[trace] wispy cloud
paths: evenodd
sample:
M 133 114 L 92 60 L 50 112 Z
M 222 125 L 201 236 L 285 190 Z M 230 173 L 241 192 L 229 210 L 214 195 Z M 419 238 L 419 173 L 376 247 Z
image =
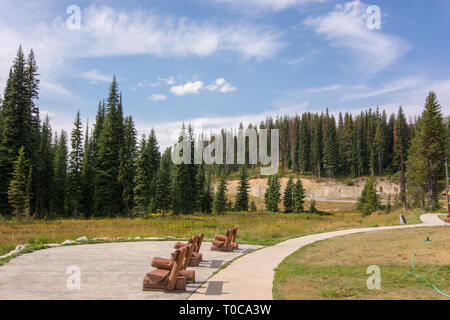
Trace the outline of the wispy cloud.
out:
M 69 97 L 74 97 L 72 93 L 66 88 L 64 86 L 57 82 L 53 82 L 45 79 L 46 80 L 41 80 L 40 84 L 40 88 L 44 90 L 45 91 L 64 96 Z
M 433 80 L 420 76 L 411 76 L 392 80 L 379 84 L 362 83 L 352 84 L 338 84 L 287 92 L 275 101 L 274 104 L 279 109 L 291 114 L 298 112 L 299 108 L 306 102 L 308 107 L 308 111 L 322 111 L 327 107 L 331 110 L 335 110 L 345 112 L 347 111 L 357 115 L 361 110 L 378 107 L 385 110 L 389 113 L 396 112 L 400 105 L 404 107 L 405 111 L 408 116 L 417 116 L 422 112 L 426 96 L 431 90 L 436 93 L 441 104 L 443 113 L 450 114 L 450 79 Z
M 236 9 L 243 10 L 247 12 L 277 12 L 307 4 L 314 3 L 319 3 L 329 1 L 327 0 L 212 0 L 215 2 L 229 5 Z
M 94 84 L 98 82 L 111 82 L 112 80 L 112 76 L 108 76 L 103 74 L 99 71 L 95 69 L 89 71 L 81 73 L 81 77 L 86 79 L 90 81 L 90 82 Z
M 105 6 L 99 7 L 92 5 L 83 11 L 85 22 L 77 36 L 78 42 L 83 44 L 77 54 L 83 56 L 101 56 L 147 54 L 166 57 L 171 56 L 177 57 L 196 56 L 205 57 L 224 50 L 235 52 L 247 58 L 265 59 L 274 55 L 281 47 L 280 35 L 263 26 L 246 24 L 241 24 L 221 26 L 210 23 L 201 23 L 183 18 L 175 18 L 171 16 L 166 16 L 152 12 L 134 11 L 124 11 Z
M 153 94 L 149 99 L 153 101 L 159 102 L 157 101 L 163 101 L 167 99 L 167 96 L 160 94 Z
M 19 44 L 24 44 L 25 49 L 33 48 L 39 60 L 42 75 L 55 81 L 59 75 L 71 73 L 69 59 L 115 56 L 150 55 L 161 57 L 206 57 L 221 52 L 231 52 L 244 59 L 255 59 L 259 61 L 275 56 L 284 45 L 281 32 L 274 31 L 272 27 L 256 23 L 232 23 L 200 22 L 194 19 L 182 18 L 150 10 L 129 10 L 96 5 L 94 4 L 82 9 L 82 25 L 80 30 L 69 30 L 66 25 L 67 14 L 63 11 L 55 18 L 50 4 L 44 9 L 34 5 L 2 1 L 0 5 L 0 39 L 2 39 L 2 50 L 0 50 L 0 85 L 4 85 L 5 78 Z M 10 17 L 11 12 L 21 12 L 20 18 L 14 19 Z M 168 85 L 174 85 L 169 77 L 166 81 Z M 96 77 L 98 82 L 104 79 Z M 96 76 L 94 73 L 85 76 Z
M 334 10 L 324 15 L 312 16 L 305 19 L 304 24 L 313 29 L 316 33 L 325 37 L 333 47 L 348 49 L 357 56 L 361 68 L 370 72 L 376 72 L 381 70 L 392 64 L 395 60 L 409 50 L 409 45 L 397 36 L 386 34 L 379 30 L 369 30 L 366 25 L 367 20 L 369 16 L 366 11 L 367 6 L 358 0 L 346 3 L 343 5 L 339 4 L 335 6 Z
M 338 90 L 341 86 L 336 84 L 335 85 L 325 86 L 317 88 L 313 88 L 309 89 L 306 90 L 307 93 L 319 93 L 327 91 L 331 91 Z
M 165 78 L 158 77 L 158 79 L 159 81 L 164 83 L 168 85 L 172 85 L 175 84 L 175 80 L 173 76 L 169 76 L 171 77 Z

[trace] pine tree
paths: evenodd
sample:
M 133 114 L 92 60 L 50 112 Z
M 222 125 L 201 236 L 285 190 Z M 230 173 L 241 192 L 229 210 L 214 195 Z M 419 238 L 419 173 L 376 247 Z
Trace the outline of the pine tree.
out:
M 106 113 L 100 134 L 96 143 L 95 162 L 94 183 L 95 187 L 94 206 L 97 214 L 103 216 L 117 216 L 121 210 L 122 198 L 122 186 L 118 183 L 118 178 L 120 162 L 119 154 L 123 146 L 123 131 L 122 102 L 118 90 L 118 85 L 115 76 L 111 85 L 106 107 Z
M 381 203 L 379 199 L 379 195 L 377 193 L 376 187 L 376 183 L 374 175 L 372 174 L 367 181 L 364 187 L 360 197 L 359 197 L 357 202 L 356 209 L 361 212 L 362 215 L 365 216 L 369 215 L 381 208 Z
M 356 177 L 355 163 L 354 146 L 354 127 L 352 115 L 346 113 L 344 123 L 340 133 L 339 140 L 339 154 L 341 161 L 340 165 L 343 173 L 348 176 L 350 175 Z
M 283 195 L 283 203 L 285 211 L 285 213 L 290 213 L 293 211 L 294 203 L 294 187 L 293 180 L 292 176 L 291 176 L 288 181 Z
M 304 205 L 305 199 L 306 198 L 305 191 L 302 185 L 301 180 L 302 179 L 297 179 L 295 186 L 294 184 L 293 193 L 293 201 L 294 201 L 293 205 L 293 209 L 295 213 L 301 213 L 305 211 L 304 209 Z
M 314 133 L 311 148 L 311 165 L 316 176 L 320 178 L 321 174 L 322 162 L 323 149 L 322 122 L 323 117 L 316 114 L 313 120 L 313 131 Z
M 279 210 L 278 206 L 280 202 L 280 196 L 281 198 L 280 190 L 280 186 L 277 175 L 273 176 L 269 176 L 268 178 L 268 182 L 266 191 L 265 198 L 266 209 L 270 212 L 278 212 Z
M 87 217 L 93 216 L 94 199 L 93 197 L 92 188 L 94 180 L 94 151 L 93 140 L 89 133 L 89 125 L 87 122 L 84 143 L 83 157 L 81 165 L 81 199 L 80 204 L 82 213 Z
M 226 209 L 227 205 L 227 187 L 226 180 L 224 175 L 221 176 L 214 199 L 214 209 L 215 213 L 220 214 L 224 213 Z
M 195 205 L 195 209 L 201 212 L 203 212 L 204 202 L 204 198 L 205 194 L 204 191 L 206 187 L 206 182 L 205 169 L 203 164 L 199 166 L 199 167 L 196 178 L 196 189 L 198 190 Z
M 68 185 L 68 207 L 73 217 L 77 218 L 79 214 L 79 210 L 81 209 L 82 193 L 82 172 L 83 149 L 82 126 L 80 114 L 78 110 L 74 123 L 74 127 L 71 134 L 71 148 L 69 164 Z
M 123 149 L 120 149 L 119 154 L 119 159 L 120 161 L 118 175 L 118 182 L 121 187 L 122 191 L 121 194 L 121 198 L 122 204 L 121 202 L 122 213 L 126 216 L 130 215 L 129 200 L 129 196 L 128 185 L 126 180 L 125 165 L 123 154 Z
M 48 116 L 47 116 L 43 124 L 42 129 L 39 150 L 39 155 L 38 159 L 36 181 L 37 179 L 36 196 L 36 200 L 37 204 L 36 209 L 39 217 L 42 218 L 49 213 L 50 209 L 51 195 L 53 188 L 53 162 L 54 152 L 52 144 L 52 132 Z
M 136 173 L 137 147 L 137 138 L 136 140 L 137 133 L 134 124 L 133 117 L 129 116 L 124 119 L 124 140 L 123 155 L 124 161 L 125 181 L 127 190 L 129 194 L 129 201 L 126 205 L 130 208 L 134 207 L 133 201 L 134 197 L 134 177 Z
M 156 189 L 155 200 L 157 209 L 161 210 L 163 217 L 170 208 L 171 200 L 170 196 L 171 184 L 171 150 L 169 147 L 164 153 L 161 159 L 159 168 L 156 177 Z
M 36 102 L 39 98 L 39 82 L 40 84 L 37 62 L 33 50 L 30 51 L 26 61 L 25 71 L 26 85 L 26 91 L 27 95 L 26 100 L 28 104 L 27 109 L 27 114 L 30 130 L 28 152 L 32 175 L 31 180 L 31 189 L 34 190 L 38 188 L 37 183 L 37 178 L 39 158 L 39 149 L 41 136 L 40 135 L 41 131 L 40 112 Z M 33 204 L 38 199 L 32 198 Z M 30 200 L 30 211 L 32 210 Z
M 394 157 L 395 165 L 400 171 L 400 198 L 402 206 L 405 210 L 407 206 L 406 191 L 405 168 L 407 157 L 407 151 L 409 147 L 410 137 L 409 133 L 409 129 L 402 109 L 400 106 L 398 113 L 397 119 L 395 120 L 394 127 L 394 137 L 393 135 L 394 143 Z
M 19 151 L 19 155 L 17 159 L 14 164 L 14 168 L 11 181 L 8 190 L 8 198 L 10 203 L 14 210 L 14 214 L 19 221 L 24 217 L 26 210 L 28 198 L 27 200 L 27 180 L 28 166 L 27 161 L 25 158 L 24 146 Z
M 253 212 L 257 211 L 257 207 L 254 201 L 251 201 L 249 209 L 251 209 L 249 210 Z
M 446 134 L 444 129 L 443 118 L 441 112 L 441 108 L 435 94 L 431 91 L 426 100 L 425 109 L 416 126 L 414 136 L 411 141 L 411 146 L 409 150 L 407 164 L 407 178 L 408 182 L 421 188 L 426 196 L 426 208 L 433 211 L 439 207 L 438 200 L 439 193 L 444 187 L 437 182 L 444 177 L 444 167 Z
M 193 184 L 195 181 L 195 175 L 193 179 L 192 176 L 193 171 L 189 169 L 190 164 L 183 163 L 179 164 L 173 166 L 172 175 L 172 204 L 173 212 L 176 214 L 182 213 L 183 214 L 190 214 L 194 212 L 195 206 L 195 199 L 193 196 Z M 181 133 L 183 139 L 188 139 L 189 135 L 187 134 L 183 125 Z
M 141 139 L 136 166 L 136 174 L 134 178 L 134 207 L 133 211 L 135 215 L 139 215 L 145 213 L 148 202 L 147 194 L 148 188 L 148 180 L 146 167 L 147 167 L 146 157 L 147 141 L 144 134 Z
M 150 199 L 155 198 L 156 186 L 156 174 L 159 168 L 160 164 L 160 158 L 161 158 L 160 154 L 157 140 L 154 129 L 151 130 L 146 146 L 146 159 L 147 165 L 146 169 L 147 171 L 148 183 L 147 198 Z
M 324 121 L 323 151 L 323 166 L 327 173 L 330 178 L 335 176 L 337 171 L 338 165 L 337 163 L 338 159 L 337 146 L 336 129 L 336 125 L 334 117 L 328 116 L 328 110 Z
M 299 153 L 298 157 L 299 161 L 299 169 L 302 174 L 306 174 L 310 169 L 310 149 L 311 141 L 309 127 L 309 120 L 307 114 L 303 114 L 300 124 L 299 137 L 298 136 L 299 144 Z
M 238 187 L 235 207 L 236 211 L 244 211 L 244 212 L 248 211 L 249 199 L 249 178 L 246 167 L 245 165 L 242 165 L 240 175 L 240 182 Z
M 65 207 L 67 183 L 68 158 L 67 135 L 65 131 L 61 131 L 61 133 L 57 139 L 55 154 L 54 165 L 54 182 L 51 205 L 51 210 L 52 216 L 58 216 L 65 215 Z
M 356 119 L 355 124 L 355 139 L 354 152 L 355 172 L 357 177 L 359 177 L 366 173 L 367 169 L 367 153 L 366 142 L 365 117 L 364 113 L 360 113 L 362 114 Z
M 92 134 L 92 148 L 94 152 L 94 160 L 98 158 L 97 153 L 98 155 L 98 143 L 105 119 L 105 105 L 104 100 L 103 102 L 99 102 L 96 118 Z
M 268 176 L 267 179 L 266 190 L 264 196 L 264 200 L 267 212 L 268 211 L 270 211 L 270 209 L 268 209 L 272 207 L 271 201 L 272 197 L 271 195 L 272 189 L 272 176 Z
M 206 214 L 210 214 L 212 211 L 213 201 L 214 201 L 212 192 L 211 187 L 211 175 L 208 173 L 205 185 L 203 200 L 203 203 L 202 212 Z
M 8 78 L 3 98 L 2 107 L 1 123 L 2 131 L 0 134 L 0 212 L 9 213 L 10 207 L 7 198 L 7 192 L 10 181 L 12 178 L 13 167 L 19 153 L 20 149 L 23 145 L 26 159 L 31 159 L 30 154 L 32 150 L 31 143 L 31 113 L 29 100 L 30 96 L 27 85 L 26 64 L 25 58 L 21 46 L 18 51 Z
M 197 185 L 196 180 L 198 167 L 199 166 L 194 164 L 194 145 L 195 141 L 194 136 L 194 130 L 191 125 L 192 124 L 189 124 L 187 133 L 189 138 L 191 142 L 191 164 L 187 165 L 187 170 L 189 178 L 189 181 L 191 193 L 187 195 L 189 206 L 192 206 L 192 210 L 188 213 L 192 213 L 195 209 L 195 204 L 199 190 L 197 190 Z M 224 134 L 223 131 L 222 134 Z

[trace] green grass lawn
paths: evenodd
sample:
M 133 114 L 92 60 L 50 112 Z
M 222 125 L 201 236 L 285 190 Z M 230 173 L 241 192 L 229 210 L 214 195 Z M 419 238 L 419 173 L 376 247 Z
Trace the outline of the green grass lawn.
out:
M 299 250 L 284 260 L 276 269 L 273 292 L 274 299 L 286 299 L 290 300 L 309 299 L 450 299 L 438 293 L 422 278 L 418 278 L 414 275 L 424 276 L 440 290 L 450 295 L 450 227 L 445 227 L 419 228 L 383 231 L 345 236 L 314 243 Z M 381 290 L 368 290 L 366 283 L 368 277 L 367 268 L 372 265 L 378 265 L 381 270 Z M 411 274 L 411 255 L 422 247 L 427 236 L 432 240 L 421 250 L 417 252 L 414 258 L 415 272 Z

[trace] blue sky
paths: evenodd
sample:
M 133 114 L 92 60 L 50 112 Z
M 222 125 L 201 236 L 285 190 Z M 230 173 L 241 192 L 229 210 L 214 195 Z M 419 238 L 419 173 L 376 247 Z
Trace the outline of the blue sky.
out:
M 146 133 L 154 126 L 163 146 L 170 144 L 182 122 L 189 122 L 204 130 L 235 127 L 241 122 L 257 123 L 268 115 L 280 115 L 325 110 L 357 113 L 362 109 L 380 107 L 394 113 L 401 104 L 409 116 L 420 114 L 427 93 L 433 89 L 437 94 L 445 114 L 450 114 L 450 43 L 447 36 L 450 25 L 450 2 L 445 0 L 347 1 L 323 0 L 230 0 L 66 1 L 0 1 L 0 89 L 4 88 L 5 78 L 19 44 L 26 50 L 34 48 L 40 66 L 41 80 L 40 109 L 50 117 L 53 128 L 70 130 L 75 112 L 79 109 L 83 117 L 93 120 L 99 100 L 106 96 L 113 74 L 117 75 L 125 106 L 125 112 L 133 116 L 140 133 Z M 65 23 L 70 15 L 66 11 L 71 4 L 81 8 L 81 29 L 69 30 Z M 381 29 L 369 30 L 366 25 L 369 15 L 366 10 L 371 5 L 377 5 L 381 11 Z

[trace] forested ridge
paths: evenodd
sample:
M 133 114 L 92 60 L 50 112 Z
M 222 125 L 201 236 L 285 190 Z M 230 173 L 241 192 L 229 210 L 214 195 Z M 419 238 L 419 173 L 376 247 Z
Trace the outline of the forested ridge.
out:
M 76 114 L 71 132 L 53 132 L 48 116 L 41 121 L 37 101 L 39 97 L 39 76 L 37 63 L 32 49 L 26 57 L 20 47 L 14 60 L 0 103 L 0 214 L 4 216 L 14 215 L 18 218 L 87 217 L 143 216 L 155 212 L 180 214 L 222 212 L 228 209 L 226 195 L 226 176 L 240 170 L 241 185 L 235 206 L 236 210 L 245 211 L 255 207 L 248 203 L 248 172 L 239 165 L 173 165 L 171 159 L 171 148 L 161 151 L 153 128 L 146 136 L 138 137 L 132 116 L 126 116 L 117 80 L 113 79 L 107 97 L 99 102 L 95 122 L 82 124 L 80 112 Z M 336 117 L 327 110 L 321 113 L 308 112 L 301 115 L 267 118 L 258 125 L 250 124 L 250 129 L 280 129 L 280 170 L 319 177 L 355 177 L 391 174 L 398 175 L 400 183 L 400 199 L 403 206 L 418 206 L 436 209 L 439 194 L 444 188 L 444 158 L 450 154 L 450 122 L 445 121 L 436 94 L 430 93 L 426 99 L 424 113 L 412 121 L 407 121 L 401 106 L 396 114 L 389 115 L 384 111 L 368 109 L 355 116 L 349 113 L 340 114 Z M 303 190 L 291 181 L 285 204 L 297 212 L 303 211 Z M 213 177 L 219 178 L 220 182 L 215 195 L 211 187 Z M 193 134 L 193 127 L 181 128 L 189 135 Z M 280 202 L 279 190 L 270 194 L 276 194 Z M 289 200 L 296 193 L 301 195 Z

